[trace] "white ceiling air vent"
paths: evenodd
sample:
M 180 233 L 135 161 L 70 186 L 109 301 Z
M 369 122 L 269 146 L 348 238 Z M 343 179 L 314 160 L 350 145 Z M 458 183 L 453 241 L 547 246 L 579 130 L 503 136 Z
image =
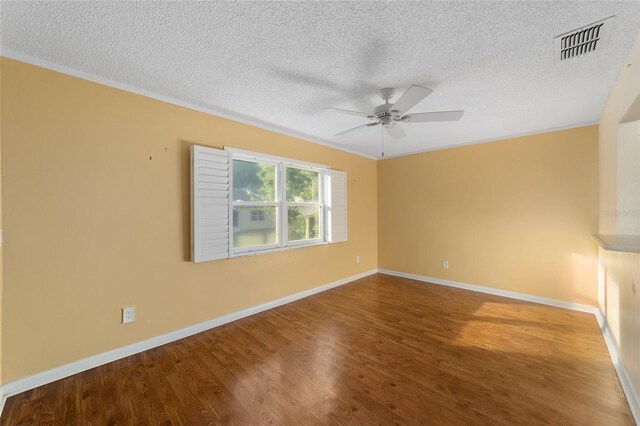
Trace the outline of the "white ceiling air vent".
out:
M 572 58 L 602 49 L 608 43 L 614 17 L 613 16 L 600 21 L 577 29 L 554 38 L 555 61 L 561 61 Z

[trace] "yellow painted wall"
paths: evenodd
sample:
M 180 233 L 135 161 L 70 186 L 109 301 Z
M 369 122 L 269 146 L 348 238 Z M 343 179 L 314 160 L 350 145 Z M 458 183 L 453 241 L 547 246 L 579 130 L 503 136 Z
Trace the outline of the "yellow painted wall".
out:
M 596 304 L 596 247 L 591 237 L 598 222 L 598 128 L 593 126 L 402 157 L 379 162 L 18 62 L 2 57 L 1 68 L 2 173 L 4 196 L 5 255 L 2 370 L 5 383 L 83 358 L 378 267 L 587 304 Z M 189 146 L 194 143 L 214 147 L 229 146 L 325 164 L 349 172 L 349 242 L 200 264 L 189 263 Z M 119 323 L 121 306 L 136 305 L 137 322 L 124 326 Z M 441 269 L 445 259 L 450 261 L 450 270 Z
M 595 305 L 597 300 L 597 247 L 591 235 L 597 232 L 598 184 L 598 131 L 596 126 L 585 127 L 388 159 L 378 163 L 378 201 L 379 267 L 392 270 L 585 304 Z M 443 269 L 442 260 L 449 260 L 449 270 Z
M 618 346 L 622 361 L 629 376 L 638 399 L 640 396 L 640 254 L 608 251 L 600 249 L 599 254 L 600 272 L 599 276 L 600 294 L 600 308 L 604 316 Z M 599 232 L 603 234 L 616 234 L 617 214 L 630 215 L 640 215 L 640 212 L 630 212 L 618 205 L 616 197 L 617 191 L 617 156 L 618 126 L 623 118 L 640 120 L 640 111 L 634 108 L 640 98 L 640 35 L 620 73 L 600 118 L 599 127 L 599 140 L 600 162 L 599 166 L 600 186 L 600 199 Z M 628 112 L 636 113 L 637 117 L 629 117 Z
M 3 378 L 4 383 L 103 352 L 375 268 L 377 264 L 376 161 L 119 90 L 2 57 L 2 170 L 5 212 L 5 264 Z M 325 164 L 348 172 L 348 242 L 193 265 L 189 260 L 189 145 L 228 146 Z M 136 305 L 136 323 L 120 325 L 120 307 Z M 361 256 L 361 264 L 355 264 L 355 255 Z

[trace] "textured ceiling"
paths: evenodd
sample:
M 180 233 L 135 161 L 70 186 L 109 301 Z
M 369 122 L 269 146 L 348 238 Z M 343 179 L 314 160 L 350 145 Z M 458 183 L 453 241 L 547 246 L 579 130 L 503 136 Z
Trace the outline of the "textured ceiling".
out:
M 394 142 L 385 134 L 385 150 L 388 156 L 595 122 L 640 28 L 640 2 L 268 2 L 135 2 L 5 2 L 0 3 L 2 54 L 43 63 L 51 63 L 231 116 L 239 114 L 299 136 L 376 157 L 380 155 L 382 129 L 375 126 L 339 139 L 331 135 L 366 122 L 363 118 L 322 112 L 327 106 L 368 111 L 381 102 L 376 92 L 383 87 L 396 87 L 399 94 L 412 84 L 421 84 L 435 91 L 410 112 L 464 109 L 466 113 L 460 122 L 403 124 L 408 137 Z M 553 37 L 612 15 L 616 16 L 609 46 L 599 52 L 561 63 L 554 63 Z

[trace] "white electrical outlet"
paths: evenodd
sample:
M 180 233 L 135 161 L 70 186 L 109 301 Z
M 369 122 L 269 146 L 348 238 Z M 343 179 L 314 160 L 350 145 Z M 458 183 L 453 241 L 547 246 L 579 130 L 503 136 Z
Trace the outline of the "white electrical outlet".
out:
M 127 308 L 122 308 L 122 324 L 130 323 L 131 322 L 135 321 L 135 307 L 125 307 Z
M 361 263 L 360 262 L 360 256 L 356 256 L 356 260 L 355 258 L 357 264 Z
M 445 269 L 449 269 L 449 264 L 448 260 L 444 260 L 443 263 L 443 268 Z

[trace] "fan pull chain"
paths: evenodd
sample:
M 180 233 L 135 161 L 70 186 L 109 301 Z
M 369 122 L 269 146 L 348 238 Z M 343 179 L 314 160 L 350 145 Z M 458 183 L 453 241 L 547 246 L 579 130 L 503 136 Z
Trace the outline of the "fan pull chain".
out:
M 383 159 L 384 155 L 384 126 L 381 125 L 380 127 L 381 129 L 381 156 Z

